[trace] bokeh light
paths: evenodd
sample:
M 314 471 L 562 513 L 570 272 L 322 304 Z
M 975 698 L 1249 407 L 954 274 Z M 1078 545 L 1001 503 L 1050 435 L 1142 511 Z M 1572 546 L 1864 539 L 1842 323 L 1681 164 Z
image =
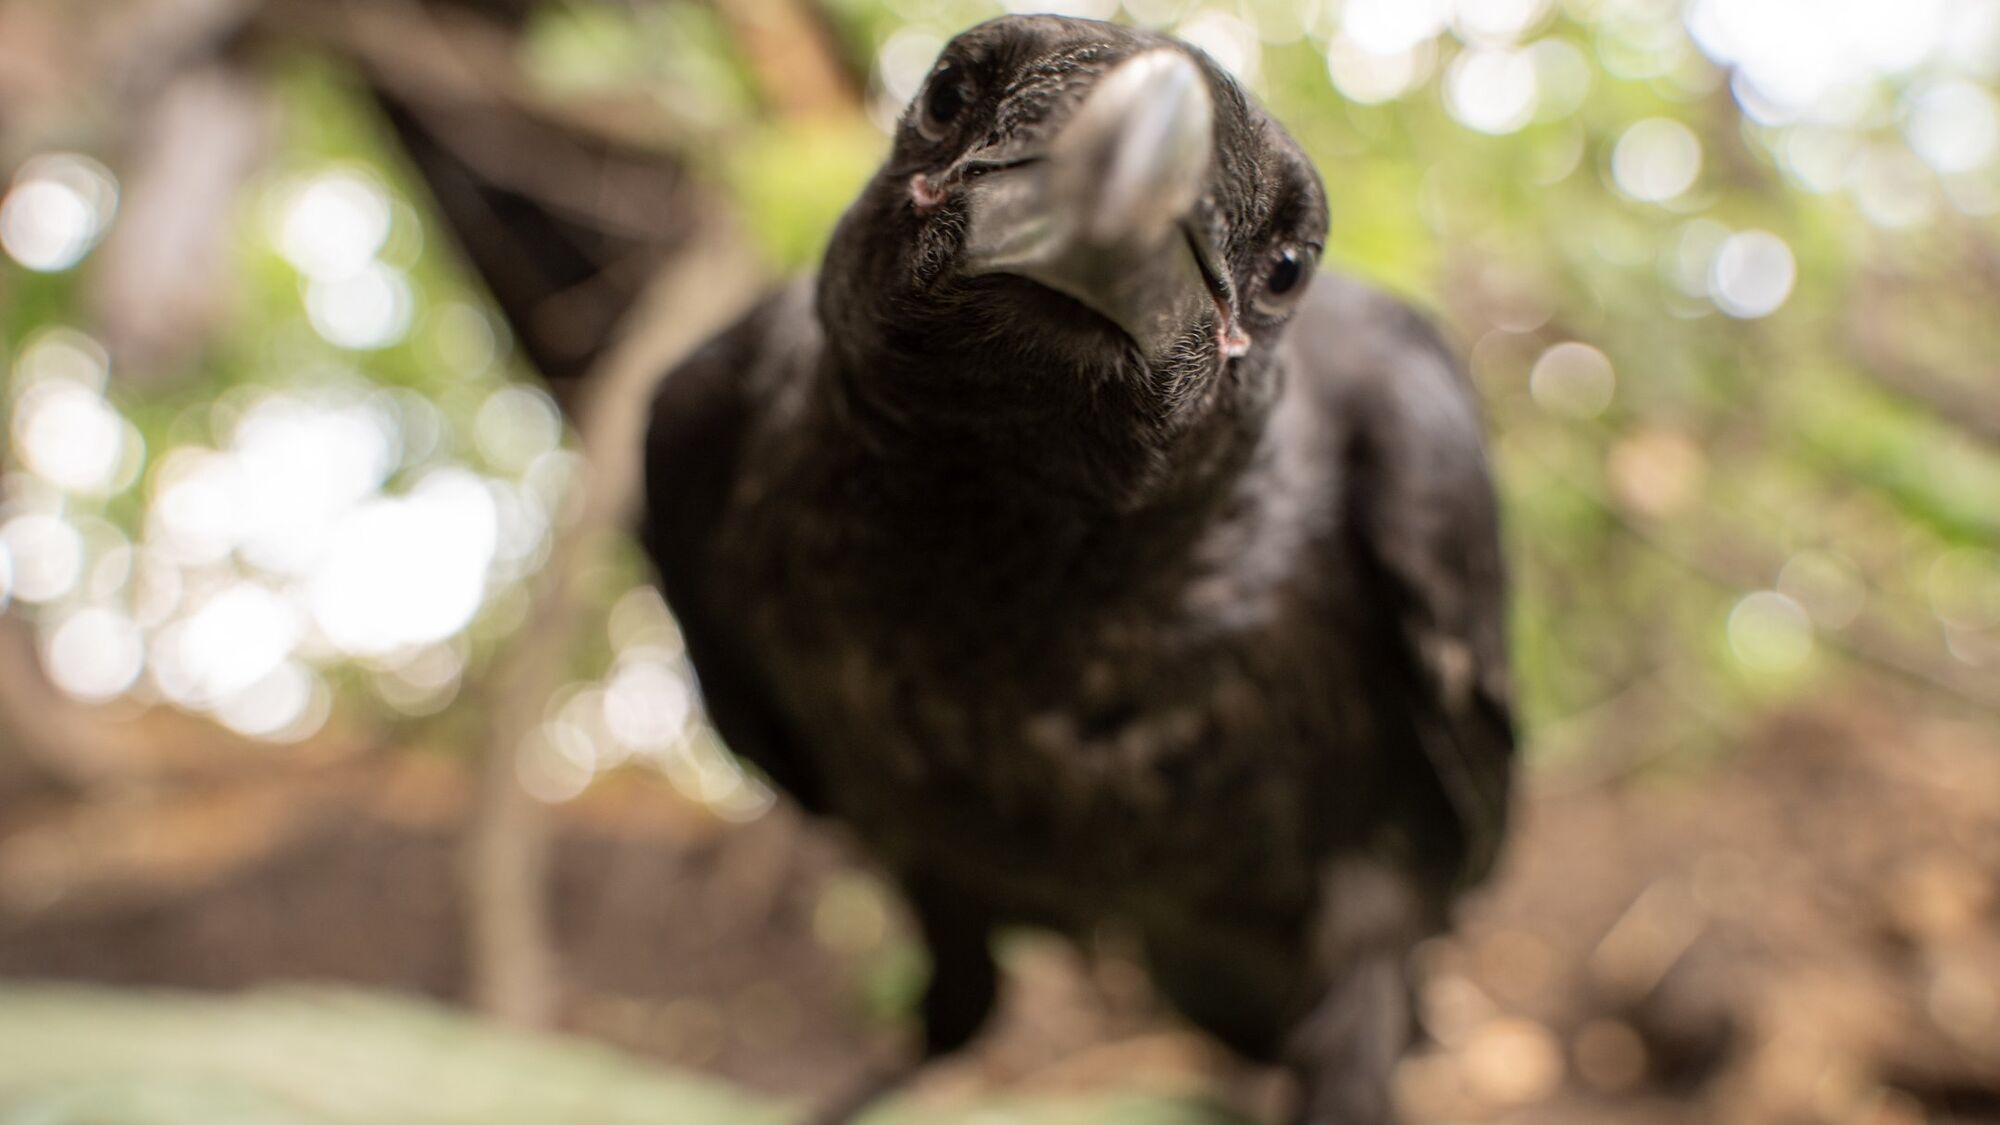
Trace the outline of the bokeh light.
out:
M 1611 404 L 1617 387 L 1614 368 L 1608 357 L 1599 349 L 1580 342 L 1565 342 L 1550 347 L 1537 359 L 1530 373 L 1530 390 L 1535 401 L 1549 412 L 1575 419 L 1590 419 L 1602 414 Z
M 334 690 L 327 671 L 346 661 L 366 661 L 376 696 L 405 715 L 434 714 L 456 698 L 469 659 L 463 636 L 495 588 L 524 578 L 545 557 L 552 507 L 566 497 L 574 471 L 562 463 L 560 416 L 544 391 L 509 387 L 500 377 L 510 347 L 488 313 L 459 299 L 425 314 L 417 295 L 423 244 L 416 215 L 372 172 L 345 160 L 279 181 L 264 192 L 270 253 L 299 275 L 299 305 L 313 334 L 274 345 L 261 362 L 277 369 L 185 411 L 162 433 L 137 515 L 137 544 L 94 512 L 142 477 L 148 443 L 112 388 L 106 348 L 71 327 L 43 327 L 21 339 L 11 378 L 9 497 L 0 531 L 6 599 L 49 608 L 38 622 L 42 661 L 59 691 L 95 703 L 134 693 L 212 717 L 238 733 L 270 742 L 308 738 L 331 718 Z M 24 165 L 16 183 L 51 181 L 90 202 L 93 228 L 62 254 L 86 253 L 115 207 L 115 184 L 81 179 L 93 166 L 58 154 Z M 366 356 L 411 344 L 466 397 L 443 405 L 435 392 L 379 384 Z M 473 448 L 500 477 L 484 477 L 455 463 Z
M 1710 276 L 1710 293 L 1719 309 L 1733 317 L 1751 319 L 1769 316 L 1783 306 L 1790 295 L 1796 279 L 1796 263 L 1790 248 L 1781 238 L 1767 231 L 1752 230 L 1730 235 L 1717 250 Z
M 175 450 L 162 460 L 154 474 L 153 500 L 148 510 L 147 540 L 185 566 L 217 562 L 233 550 L 239 536 L 238 471 L 235 461 L 212 450 L 184 448 Z
M 15 402 L 12 427 L 16 453 L 28 468 L 50 482 L 72 492 L 96 495 L 108 494 L 119 480 L 128 447 L 139 442 L 121 415 L 99 395 L 86 387 L 63 381 L 46 381 L 28 386 Z
M 1991 91 L 1961 78 L 1925 88 L 1911 99 L 1906 126 L 1912 149 L 1933 168 L 1942 173 L 1965 172 L 1991 165 L 2000 153 L 2000 110 Z
M 1619 138 L 1612 154 L 1612 177 L 1617 189 L 1637 201 L 1661 204 L 1682 195 L 1694 185 L 1702 168 L 1702 151 L 1700 141 L 1688 127 L 1670 118 L 1649 118 L 1633 124 Z
M 1049 13 L 1091 19 L 1108 19 L 1118 11 L 1118 0 L 1000 0 L 1006 11 L 1021 13 Z
M 1711 219 L 1692 219 L 1679 227 L 1673 237 L 1661 248 L 1661 269 L 1673 286 L 1686 296 L 1707 299 L 1711 291 L 1711 274 L 1717 255 L 1732 233 L 1728 227 Z
M 562 438 L 562 420 L 558 408 L 546 392 L 523 386 L 506 386 L 495 391 L 480 408 L 474 421 L 474 436 L 481 454 L 494 468 L 513 475 L 525 473 L 540 457 L 556 449 Z
M 485 310 L 462 301 L 446 301 L 433 309 L 428 323 L 426 341 L 436 359 L 445 369 L 462 377 L 475 377 L 490 374 L 494 366 L 505 354 L 508 342 L 502 338 L 504 331 Z M 436 409 L 427 399 L 417 397 L 414 401 L 434 414 Z
M 496 509 L 483 480 L 461 469 L 440 469 L 427 476 L 405 497 L 379 497 L 356 507 L 341 520 L 331 536 L 332 550 L 309 578 L 307 597 L 315 621 L 337 648 L 354 655 L 376 655 L 445 639 L 467 626 L 485 599 L 487 571 L 493 558 L 498 530 Z
M 1940 621 L 1960 629 L 1981 631 L 2000 627 L 2000 554 L 1978 548 L 1965 547 L 1946 552 L 1930 566 L 1926 583 L 1932 610 Z
M 554 803 L 570 800 L 582 794 L 595 776 L 595 758 L 593 749 L 581 742 L 575 729 L 544 726 L 529 736 L 518 751 L 516 761 L 516 776 L 523 789 L 538 800 Z
M 1919 228 L 1933 218 L 1939 202 L 1934 181 L 1928 169 L 1907 148 L 1883 142 L 1864 146 L 1856 156 L 1849 185 L 1854 202 L 1862 214 L 1879 227 L 1895 230 Z
M 1741 666 L 1752 673 L 1780 676 L 1796 673 L 1804 667 L 1814 652 L 1814 632 L 1811 618 L 1798 602 L 1778 591 L 1760 591 L 1744 596 L 1729 614 L 1727 632 L 1730 650 Z
M 15 361 L 14 374 L 16 391 L 23 391 L 43 382 L 61 382 L 100 392 L 105 388 L 109 372 L 109 358 L 103 346 L 88 335 L 66 326 L 54 326 L 41 329 L 29 337 Z
M 1257 28 L 1231 12 L 1220 8 L 1207 8 L 1178 24 L 1173 30 L 1176 35 L 1210 55 L 1225 70 L 1245 82 L 1254 84 L 1258 78 L 1262 57 L 1261 42 Z
M 4 199 L 0 201 L 0 246 L 19 264 L 34 271 L 51 272 L 67 270 L 79 263 L 101 237 L 115 214 L 118 196 L 117 182 L 108 169 L 94 160 L 74 153 L 51 153 L 30 158 L 21 164 Z
M 1652 519 L 1666 519 L 1682 513 L 1698 498 L 1708 470 L 1708 461 L 1698 445 L 1680 430 L 1662 425 L 1642 427 L 1620 437 L 1607 456 L 1606 472 L 1613 501 L 1623 510 Z
M 379 400 L 333 391 L 310 397 L 284 394 L 261 397 L 235 424 L 228 447 L 230 470 L 217 481 L 232 491 L 227 510 L 237 523 L 232 535 L 244 560 L 273 573 L 299 576 L 316 566 L 333 547 L 340 520 L 365 499 L 375 494 L 399 462 L 398 425 Z
M 1803 606 L 1814 623 L 1822 629 L 1836 631 L 1846 628 L 1859 618 L 1867 603 L 1867 589 L 1853 563 L 1837 552 L 1815 550 L 1798 552 L 1786 562 L 1780 573 L 1776 587 L 1778 591 Z
M 282 194 L 276 239 L 279 251 L 297 270 L 316 281 L 333 282 L 353 277 L 371 264 L 389 238 L 392 212 L 389 197 L 376 178 L 363 171 L 339 168 L 289 186 Z
M 0 525 L 0 544 L 4 544 L 12 565 L 12 595 L 15 601 L 36 604 L 53 602 L 70 593 L 81 579 L 85 548 L 81 536 L 73 525 L 58 516 L 44 513 L 30 513 L 17 516 Z
M 605 721 L 612 735 L 632 752 L 659 754 L 669 749 L 682 734 L 692 711 L 692 698 L 686 679 L 668 661 L 628 653 L 613 673 L 604 691 Z
M 1697 43 L 1711 58 L 1737 67 L 1738 86 L 1746 111 L 1765 121 L 1830 120 L 1853 115 L 1865 102 L 1871 82 L 1903 74 L 1924 63 L 1942 47 L 1950 4 L 1943 0 L 1693 0 L 1687 23 Z
M 1544 121 L 1557 121 L 1569 118 L 1583 106 L 1597 79 L 1590 61 L 1579 48 L 1566 39 L 1552 37 L 1536 41 L 1525 48 L 1535 68 L 1537 91 L 1536 119 Z M 1543 176 L 1544 183 L 1553 177 Z
M 121 696 L 137 681 L 144 667 L 145 647 L 142 632 L 130 618 L 109 608 L 85 607 L 60 619 L 43 637 L 43 660 L 53 683 L 68 694 L 89 702 L 105 702 Z
M 724 819 L 741 822 L 753 819 L 768 811 L 775 797 L 768 787 L 748 776 L 711 730 L 704 728 L 683 739 L 661 764 L 669 780 L 686 796 L 700 802 Z
M 305 623 L 297 605 L 274 589 L 250 580 L 228 579 L 199 603 L 192 613 L 165 628 L 153 640 L 151 666 L 159 689 L 170 699 L 192 710 L 211 710 L 249 692 L 287 660 L 300 640 Z
M 1426 79 L 1434 63 L 1435 45 L 1429 40 L 1387 52 L 1376 52 L 1363 47 L 1341 34 L 1328 43 L 1327 58 L 1329 75 L 1336 88 L 1350 100 L 1365 104 L 1377 104 L 1400 98 Z
M 305 296 L 307 314 L 314 329 L 330 343 L 356 350 L 378 350 L 400 342 L 408 332 L 415 314 L 415 298 L 409 279 L 401 270 L 381 262 L 369 262 L 352 274 L 332 279 L 312 278 L 307 284 Z
M 1437 36 L 1446 27 L 1451 11 L 1443 0 L 1348 0 L 1340 8 L 1339 27 L 1341 36 L 1360 50 L 1379 55 L 1389 55 L 1408 50 Z
M 420 646 L 390 654 L 386 666 L 376 669 L 372 682 L 377 695 L 397 711 L 410 716 L 424 716 L 440 712 L 457 698 L 466 669 L 466 656 L 461 645 L 447 641 Z
M 246 736 L 280 742 L 298 741 L 318 731 L 330 710 L 330 695 L 315 673 L 297 660 L 283 660 L 255 682 L 221 700 L 215 708 L 216 719 L 231 729 Z
M 1550 6 L 1550 0 L 1456 0 L 1453 12 L 1453 26 L 1458 35 L 1469 42 L 1480 41 L 1511 43 L 1521 38 L 1544 18 Z
M 1471 48 L 1454 59 L 1447 73 L 1445 87 L 1447 108 L 1458 121 L 1479 132 L 1496 135 L 1514 133 L 1532 121 L 1537 107 L 1537 75 L 1532 56 L 1525 51 L 1504 47 Z
M 315 332 L 331 344 L 360 352 L 389 348 L 406 338 L 418 314 L 417 294 L 403 263 L 402 243 L 421 245 L 414 219 L 397 217 L 408 212 L 371 173 L 357 168 L 337 167 L 280 184 L 270 195 L 272 237 L 280 254 L 302 275 L 306 315 Z

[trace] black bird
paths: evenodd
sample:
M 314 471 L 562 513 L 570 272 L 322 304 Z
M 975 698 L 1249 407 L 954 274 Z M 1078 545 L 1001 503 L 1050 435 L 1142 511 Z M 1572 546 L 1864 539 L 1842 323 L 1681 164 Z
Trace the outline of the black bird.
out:
M 1177 40 L 1108 24 L 1043 16 L 996 19 L 951 41 L 901 122 L 889 158 L 839 223 L 818 276 L 771 297 L 664 379 L 650 420 L 646 537 L 718 732 L 804 807 L 847 823 L 905 889 L 935 965 L 923 1007 L 928 1057 L 964 1044 L 988 1016 L 997 989 L 988 933 L 1021 922 L 1079 935 L 1112 918 L 1140 935 L 1155 984 L 1188 1018 L 1237 1049 L 1298 1074 L 1302 1123 L 1368 1125 L 1392 1120 L 1387 1080 L 1413 1033 L 1405 964 L 1412 945 L 1443 928 L 1456 895 L 1489 872 L 1505 829 L 1513 752 L 1496 513 L 1474 398 L 1440 338 L 1404 304 L 1314 269 L 1329 221 L 1323 184 L 1295 142 L 1210 59 Z

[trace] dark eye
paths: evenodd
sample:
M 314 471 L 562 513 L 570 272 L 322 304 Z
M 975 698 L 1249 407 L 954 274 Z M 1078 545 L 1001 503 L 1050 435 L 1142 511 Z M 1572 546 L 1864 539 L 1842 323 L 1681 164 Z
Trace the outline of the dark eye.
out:
M 939 67 L 922 95 L 918 119 L 919 130 L 929 139 L 940 139 L 954 120 L 959 117 L 973 98 L 973 86 L 965 68 L 956 63 L 944 63 Z
M 1309 247 L 1287 246 L 1273 259 L 1256 302 L 1259 310 L 1269 315 L 1277 315 L 1289 310 L 1303 294 L 1307 288 L 1316 263 L 1317 252 Z

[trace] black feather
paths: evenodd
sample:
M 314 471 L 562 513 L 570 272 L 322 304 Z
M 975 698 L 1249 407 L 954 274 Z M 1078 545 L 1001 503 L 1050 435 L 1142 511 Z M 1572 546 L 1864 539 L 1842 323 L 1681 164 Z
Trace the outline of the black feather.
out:
M 911 889 L 940 966 L 930 1005 L 938 1050 L 962 1041 L 992 1002 L 987 927 L 1023 921 L 1079 932 L 1116 917 L 1144 936 L 1162 991 L 1239 1050 L 1290 1061 L 1306 1081 L 1302 1121 L 1386 1121 L 1386 1079 L 1409 1021 L 1400 968 L 1410 946 L 1445 923 L 1453 897 L 1490 870 L 1505 828 L 1513 753 L 1496 514 L 1473 396 L 1434 333 L 1404 306 L 1343 279 L 1320 276 L 1286 317 L 1244 309 L 1248 355 L 1219 355 L 1214 321 L 1187 325 L 1183 340 L 1154 362 L 1085 307 L 1021 278 L 957 273 L 962 221 L 913 209 L 905 184 L 959 150 L 1056 119 L 1111 62 L 1167 41 L 1103 24 L 1036 16 L 983 24 L 946 50 L 979 94 L 953 114 L 956 143 L 907 125 L 888 163 L 842 222 L 819 278 L 776 297 L 664 380 L 649 439 L 647 540 L 722 737 L 809 807 L 845 821 Z M 1215 176 L 1203 212 L 1239 292 L 1254 292 L 1282 245 L 1318 246 L 1327 222 L 1323 187 L 1295 144 L 1210 63 L 1217 98 Z

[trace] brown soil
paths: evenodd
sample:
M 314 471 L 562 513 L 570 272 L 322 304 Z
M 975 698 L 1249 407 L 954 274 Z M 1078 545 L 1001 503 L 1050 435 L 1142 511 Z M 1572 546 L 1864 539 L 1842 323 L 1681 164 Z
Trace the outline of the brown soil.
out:
M 1915 717 L 1883 703 L 1798 710 L 1770 724 L 1743 752 L 1707 770 L 1589 780 L 1561 766 L 1538 775 L 1503 879 L 1470 908 L 1462 934 L 1425 950 L 1424 1023 L 1431 1039 L 1400 1076 L 1412 1118 L 1610 1125 L 2000 1122 L 2000 740 L 1991 729 Z M 463 984 L 462 936 L 454 903 L 454 832 L 464 813 L 465 774 L 446 758 L 402 754 L 218 775 L 85 802 L 16 797 L 0 803 L 0 976 L 233 989 L 279 980 L 333 980 L 452 999 Z M 637 1051 L 780 1093 L 824 1096 L 898 1055 L 905 1031 L 897 1019 L 921 972 L 896 907 L 832 834 L 779 809 L 744 827 L 718 822 L 650 777 L 621 777 L 564 808 L 553 910 L 566 974 L 565 1025 Z M 1152 1088 L 1268 1100 L 1269 1091 L 1158 1010 L 1114 935 L 1087 958 L 1057 941 L 1026 934 L 1003 947 L 1012 981 L 1000 1025 L 967 1057 L 927 1077 L 926 1096 L 950 1100 L 990 1089 Z

